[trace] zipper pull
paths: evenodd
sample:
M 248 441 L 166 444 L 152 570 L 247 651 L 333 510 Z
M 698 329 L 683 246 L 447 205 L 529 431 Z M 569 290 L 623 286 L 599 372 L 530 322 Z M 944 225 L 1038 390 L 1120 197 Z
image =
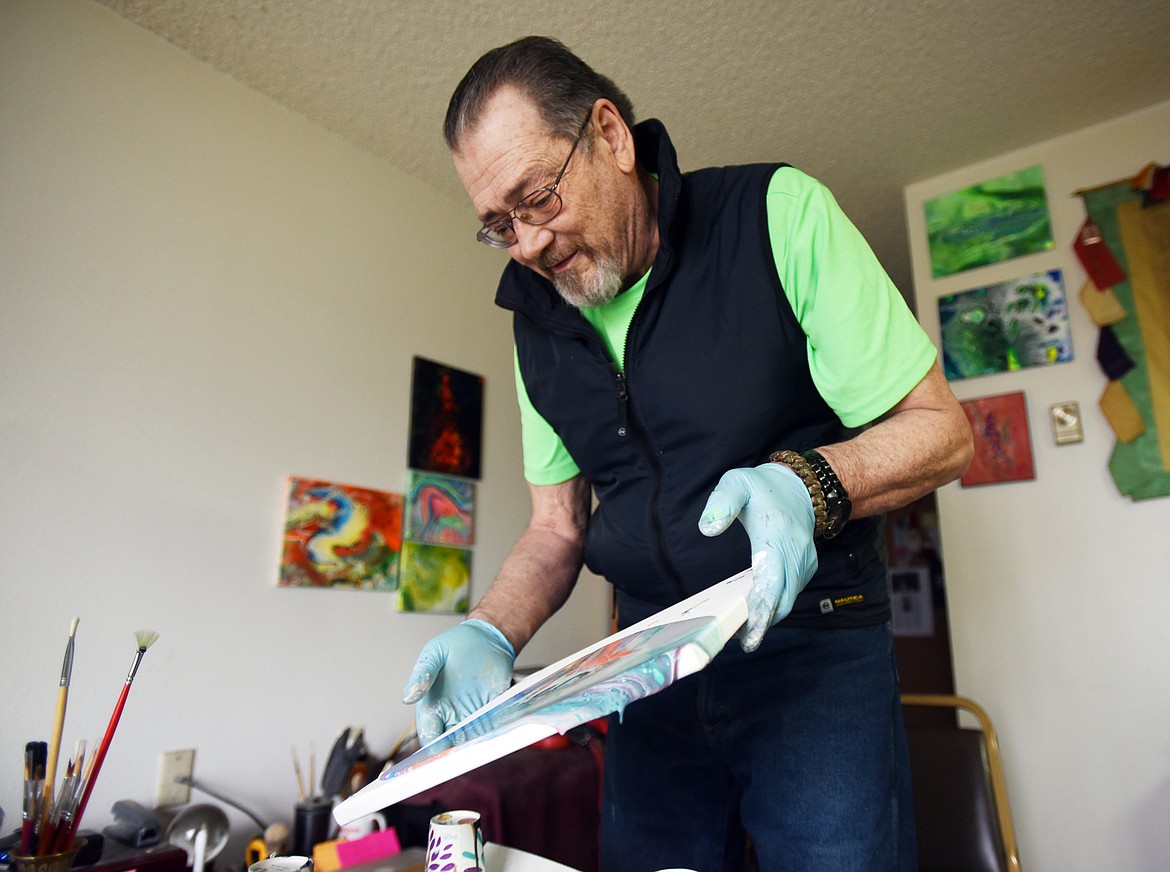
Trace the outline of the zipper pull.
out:
M 628 437 L 629 433 L 628 420 L 628 392 L 624 373 L 615 367 L 614 371 L 618 389 L 618 413 L 619 425 L 617 431 L 618 437 L 623 439 Z

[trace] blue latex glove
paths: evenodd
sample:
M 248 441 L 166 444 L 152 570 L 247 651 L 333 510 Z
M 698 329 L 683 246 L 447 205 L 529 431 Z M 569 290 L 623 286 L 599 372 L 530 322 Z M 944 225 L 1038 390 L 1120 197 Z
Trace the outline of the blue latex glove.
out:
M 789 614 L 799 593 L 806 585 L 819 565 L 813 538 L 815 517 L 810 494 L 801 479 L 785 465 L 770 462 L 757 467 L 733 469 L 724 474 L 709 497 L 698 524 L 700 532 L 707 536 L 720 535 L 738 517 L 749 536 L 752 554 L 753 580 L 748 600 L 749 616 L 739 636 L 743 651 L 751 652 L 758 647 L 766 631 Z
M 479 619 L 469 619 L 429 640 L 420 654 L 403 691 L 402 699 L 405 704 L 416 704 L 416 723 L 420 745 L 428 744 L 458 722 L 508 689 L 512 680 L 515 655 L 512 645 L 494 625 Z

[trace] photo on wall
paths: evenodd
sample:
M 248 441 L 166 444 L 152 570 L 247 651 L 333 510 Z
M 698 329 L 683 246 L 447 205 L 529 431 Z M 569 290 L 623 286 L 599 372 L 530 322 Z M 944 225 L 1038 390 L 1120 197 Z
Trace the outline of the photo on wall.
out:
M 484 380 L 481 376 L 416 356 L 413 361 L 408 462 L 410 468 L 477 479 L 481 478 L 481 450 Z
M 961 401 L 961 405 L 973 432 L 975 453 L 967 472 L 960 478 L 962 487 L 1029 480 L 1036 478 L 1024 392 L 1014 392 L 1005 394 Z
M 393 591 L 397 584 L 402 538 L 404 497 L 400 494 L 316 480 L 289 477 L 278 585 L 284 587 L 348 588 L 360 590 Z
M 974 268 L 1054 248 L 1042 167 L 1035 166 L 927 200 L 924 206 L 933 278 L 948 276 Z
M 944 370 L 947 380 L 953 380 L 1071 361 L 1073 354 L 1068 306 L 1061 271 L 1056 269 L 992 285 L 938 297 L 938 306 Z

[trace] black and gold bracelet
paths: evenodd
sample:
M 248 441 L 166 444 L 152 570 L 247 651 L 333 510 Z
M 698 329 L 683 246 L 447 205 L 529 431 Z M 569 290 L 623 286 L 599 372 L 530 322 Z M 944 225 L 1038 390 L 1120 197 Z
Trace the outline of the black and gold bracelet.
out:
M 786 465 L 798 475 L 808 490 L 813 504 L 815 521 L 814 538 L 832 539 L 840 533 L 851 516 L 852 505 L 847 492 L 829 463 L 819 452 L 812 450 L 799 453 L 787 450 L 774 452 L 769 458 L 770 461 Z

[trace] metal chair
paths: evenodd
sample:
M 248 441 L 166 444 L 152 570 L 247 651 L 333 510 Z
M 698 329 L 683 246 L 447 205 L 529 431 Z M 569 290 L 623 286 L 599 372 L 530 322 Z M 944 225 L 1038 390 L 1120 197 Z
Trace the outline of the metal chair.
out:
M 1020 862 L 996 733 L 987 712 L 971 700 L 961 696 L 938 694 L 902 694 L 902 707 L 925 706 L 968 712 L 978 721 L 979 729 L 960 726 L 957 716 L 952 726 L 918 724 L 909 718 L 907 725 L 918 835 L 920 872 L 1020 872 Z

